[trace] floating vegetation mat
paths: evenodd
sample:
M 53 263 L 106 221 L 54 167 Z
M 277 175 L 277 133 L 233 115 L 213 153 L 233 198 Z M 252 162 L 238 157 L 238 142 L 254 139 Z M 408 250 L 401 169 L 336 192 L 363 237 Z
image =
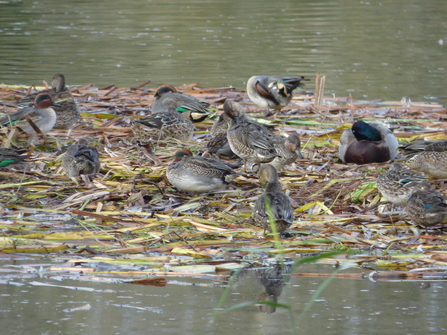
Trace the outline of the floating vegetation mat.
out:
M 13 137 L 3 136 L 3 145 L 26 149 L 31 156 L 25 167 L 0 168 L 0 256 L 6 259 L 18 257 L 51 257 L 54 262 L 48 270 L 56 274 L 77 273 L 131 280 L 162 276 L 216 276 L 234 269 L 259 266 L 267 259 L 273 257 L 299 257 L 334 251 L 343 251 L 321 261 L 357 268 L 362 272 L 397 270 L 413 278 L 414 272 L 443 270 L 447 264 L 447 236 L 440 225 L 426 231 L 413 225 L 401 208 L 384 205 L 375 185 L 376 176 L 388 169 L 389 163 L 359 166 L 343 164 L 337 156 L 340 134 L 357 119 L 382 122 L 391 128 L 402 143 L 420 139 L 446 139 L 447 111 L 442 105 L 401 101 L 354 101 L 348 98 L 320 98 L 320 105 L 314 105 L 313 94 L 296 94 L 291 104 L 275 117 L 263 117 L 263 112 L 249 100 L 245 92 L 228 87 L 207 89 L 191 84 L 177 89 L 210 103 L 216 111 L 207 120 L 196 124 L 195 138 L 190 142 L 160 141 L 141 147 L 133 137 L 129 121 L 149 114 L 155 90 L 147 82 L 135 88 L 122 88 L 114 86 L 98 89 L 90 85 L 71 88 L 81 110 L 82 119 L 70 132 L 55 130 L 37 139 L 19 133 Z M 263 230 L 253 225 L 250 218 L 253 204 L 262 192 L 257 175 L 244 173 L 225 190 L 203 195 L 191 195 L 180 192 L 171 186 L 164 175 L 177 149 L 188 147 L 196 154 L 203 152 L 209 137 L 209 129 L 222 111 L 222 103 L 228 98 L 237 101 L 247 109 L 249 115 L 274 128 L 278 134 L 296 131 L 300 134 L 304 157 L 280 173 L 281 182 L 295 209 L 296 218 L 286 238 L 264 236 Z M 99 149 L 101 160 L 101 173 L 87 178 L 69 178 L 61 169 L 61 158 L 66 148 L 80 138 L 86 138 Z M 26 95 L 29 88 L 0 85 L 0 112 L 15 111 L 14 101 Z M 435 186 L 447 196 L 443 181 L 434 181 Z M 163 281 L 153 280 L 151 284 L 162 285 Z

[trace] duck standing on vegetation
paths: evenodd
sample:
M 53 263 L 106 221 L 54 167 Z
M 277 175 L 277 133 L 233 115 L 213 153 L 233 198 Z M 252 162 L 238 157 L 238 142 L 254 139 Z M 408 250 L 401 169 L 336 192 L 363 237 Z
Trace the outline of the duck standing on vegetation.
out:
M 260 107 L 268 109 L 279 110 L 289 104 L 292 98 L 292 92 L 299 86 L 305 86 L 300 82 L 305 78 L 301 76 L 297 77 L 263 76 L 252 76 L 247 82 L 247 93 L 249 97 L 254 103 Z
M 397 154 L 397 149 L 399 144 L 397 138 L 392 134 L 391 130 L 382 125 L 375 123 L 367 123 L 363 121 L 356 121 L 351 128 L 344 131 L 340 139 L 339 154 L 343 162 L 360 164 L 379 163 L 391 160 L 394 160 Z
M 21 165 L 25 163 L 25 159 L 29 158 L 31 156 L 27 155 L 22 155 L 27 151 L 25 150 L 21 150 L 9 148 L 0 148 L 0 167 L 13 166 Z
M 219 116 L 218 120 L 214 123 L 210 132 L 212 137 L 207 144 L 207 153 L 217 153 L 218 155 L 233 156 L 234 154 L 230 147 L 227 137 L 227 132 L 232 124 L 233 120 L 232 115 L 238 115 L 239 120 L 245 119 L 245 111 L 243 107 L 238 103 L 230 99 L 226 99 L 224 103 L 223 108 L 224 112 Z
M 97 173 L 99 172 L 100 168 L 99 154 L 97 150 L 94 146 L 88 144 L 85 139 L 80 139 L 77 144 L 74 144 L 68 148 L 66 152 L 62 158 L 62 167 L 69 177 L 77 177 L 80 175 L 85 175 Z
M 281 233 L 288 229 L 293 222 L 294 218 L 294 211 L 289 198 L 283 193 L 281 184 L 276 170 L 271 164 L 263 164 L 259 171 L 259 178 L 261 186 L 265 189 L 263 194 L 258 199 L 255 203 L 252 214 L 255 224 L 261 227 L 266 231 L 272 232 L 271 224 L 268 212 L 271 212 L 272 219 L 278 233 Z
M 183 149 L 176 152 L 174 159 L 167 168 L 167 178 L 172 185 L 180 190 L 195 193 L 202 193 L 214 191 L 225 187 L 238 176 L 240 175 L 225 163 L 219 160 L 200 156 L 193 156 L 192 152 L 188 149 Z
M 294 132 L 286 138 L 280 136 L 276 136 L 276 140 L 273 141 L 274 146 L 278 155 L 269 163 L 278 171 L 286 166 L 291 164 L 295 162 L 298 157 L 302 159 L 304 158 L 301 152 L 300 145 L 301 143 L 298 135 Z
M 180 113 L 188 112 L 192 122 L 198 122 L 202 121 L 207 117 L 209 113 L 208 109 L 209 105 L 207 102 L 199 100 L 193 96 L 179 92 L 172 85 L 166 84 L 159 87 L 154 95 L 155 99 L 151 109 L 152 113 L 166 112 L 169 107 L 174 107 Z
M 29 134 L 36 134 L 35 130 L 27 119 L 30 119 L 34 125 L 38 127 L 41 132 L 45 134 L 49 132 L 54 126 L 56 122 L 56 112 L 50 107 L 55 106 L 59 106 L 58 104 L 54 103 L 51 97 L 48 93 L 40 93 L 35 98 L 34 107 L 28 107 L 22 108 L 12 113 L 4 115 L 0 117 L 0 127 L 5 127 L 9 126 L 19 128 Z M 31 116 L 32 112 L 36 115 Z
M 403 145 L 404 150 L 402 159 L 409 168 L 425 173 L 434 178 L 441 179 L 447 178 L 447 141 L 431 141 L 420 140 Z
M 447 208 L 446 199 L 438 192 L 434 190 L 419 190 L 411 195 L 407 204 L 406 209 L 411 219 L 415 224 L 424 226 L 425 227 L 432 226 L 447 220 Z
M 259 167 L 259 164 L 271 162 L 278 155 L 274 146 L 274 135 L 269 132 L 265 127 L 258 123 L 247 118 L 239 118 L 240 111 L 236 110 L 229 110 L 227 114 L 232 120 L 232 124 L 227 133 L 227 137 L 231 150 L 244 161 L 245 169 L 254 170 Z
M 69 129 L 80 120 L 80 112 L 77 104 L 70 90 L 65 85 L 65 77 L 61 74 L 57 74 L 53 77 L 52 84 L 52 88 L 50 89 L 39 92 L 40 93 L 47 93 L 53 98 L 51 99 L 59 104 L 53 108 L 57 115 L 56 122 L 53 128 L 58 129 Z M 25 105 L 32 102 L 37 94 L 30 94 L 17 101 L 19 105 Z
M 175 107 L 170 107 L 165 111 L 156 113 L 140 119 L 134 119 L 131 125 L 134 134 L 137 139 L 144 143 L 150 142 L 152 140 L 163 140 L 167 138 L 173 138 L 182 141 L 187 141 L 191 140 L 194 134 L 194 124 L 189 120 L 190 112 L 188 109 L 179 113 Z
M 417 173 L 405 168 L 398 162 L 394 162 L 388 171 L 378 176 L 376 185 L 381 194 L 394 204 L 406 205 L 411 195 L 416 191 L 430 188 L 430 184 L 424 175 Z

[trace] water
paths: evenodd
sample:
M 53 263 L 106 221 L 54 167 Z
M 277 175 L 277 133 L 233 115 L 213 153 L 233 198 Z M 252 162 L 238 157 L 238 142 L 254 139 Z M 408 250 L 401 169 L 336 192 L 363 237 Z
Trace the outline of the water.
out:
M 7 275 L 2 267 L 3 277 L 0 283 L 0 293 L 3 302 L 0 311 L 0 321 L 3 329 L 2 334 L 124 334 L 128 335 L 152 333 L 173 334 L 277 334 L 279 328 L 282 334 L 293 334 L 292 317 L 297 326 L 297 334 L 397 334 L 446 334 L 445 316 L 447 287 L 445 282 L 425 282 L 424 289 L 414 282 L 375 282 L 369 279 L 333 279 L 306 314 L 299 317 L 325 278 L 311 278 L 286 275 L 268 289 L 260 283 L 267 283 L 260 279 L 260 270 L 242 272 L 232 286 L 223 308 L 228 308 L 241 303 L 257 301 L 263 292 L 279 293 L 278 303 L 289 305 L 292 311 L 280 308 L 263 313 L 255 304 L 213 315 L 226 287 L 218 280 L 186 278 L 168 278 L 167 286 L 159 287 L 97 282 L 81 279 L 86 276 L 79 275 L 79 280 L 66 279 L 46 273 L 42 278 L 37 275 Z M 332 273 L 333 267 L 320 265 L 306 265 L 298 268 L 297 272 L 319 272 Z M 69 310 L 87 305 L 91 305 L 89 310 Z M 56 286 L 36 286 L 35 283 L 46 283 Z M 359 270 L 347 270 L 354 273 Z
M 177 85 L 197 82 L 206 87 L 232 86 L 243 89 L 249 76 L 257 74 L 283 74 L 302 75 L 312 78 L 306 89 L 314 89 L 313 79 L 318 71 L 327 76 L 326 92 L 338 96 L 353 95 L 354 99 L 385 99 L 398 100 L 407 95 L 414 101 L 425 100 L 429 96 L 445 96 L 447 29 L 445 22 L 447 11 L 444 0 L 415 0 L 402 2 L 389 0 L 371 2 L 354 0 L 325 2 L 280 0 L 276 1 L 223 1 L 135 0 L 123 1 L 113 0 L 100 4 L 89 1 L 35 1 L 5 0 L 0 3 L 0 15 L 2 22 L 0 29 L 0 55 L 2 62 L 0 82 L 8 84 L 40 84 L 43 79 L 49 82 L 55 73 L 64 73 L 70 85 L 93 83 L 99 87 L 115 84 L 119 86 L 134 86 L 150 78 L 153 86 L 165 83 Z

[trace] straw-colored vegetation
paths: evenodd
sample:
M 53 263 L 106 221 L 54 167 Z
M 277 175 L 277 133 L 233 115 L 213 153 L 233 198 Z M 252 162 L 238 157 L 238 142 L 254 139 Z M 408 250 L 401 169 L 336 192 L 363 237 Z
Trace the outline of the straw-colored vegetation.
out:
M 355 251 L 351 256 L 324 260 L 339 264 L 343 262 L 370 269 L 387 268 L 407 270 L 445 265 L 447 260 L 447 235 L 435 229 L 436 234 L 427 235 L 424 230 L 413 225 L 401 210 L 380 205 L 381 197 L 375 186 L 376 176 L 389 168 L 387 163 L 362 166 L 342 164 L 337 155 L 340 135 L 357 118 L 380 121 L 388 125 L 402 143 L 421 138 L 446 139 L 446 109 L 437 104 L 413 103 L 411 107 L 403 107 L 401 101 L 353 101 L 347 98 L 323 98 L 320 94 L 315 105 L 313 95 L 295 95 L 291 104 L 274 119 L 262 117 L 262 111 L 249 100 L 245 92 L 230 88 L 207 89 L 191 84 L 177 89 L 215 105 L 216 115 L 196 125 L 195 137 L 189 144 L 166 140 L 141 147 L 134 141 L 129 121 L 147 114 L 153 101 L 154 88 L 142 85 L 136 88 L 109 87 L 95 90 L 91 85 L 71 89 L 82 111 L 82 119 L 70 133 L 55 130 L 34 140 L 28 135 L 6 133 L 3 138 L 3 145 L 29 149 L 30 158 L 27 169 L 1 168 L 0 173 L 0 252 L 5 253 L 49 254 L 67 262 L 50 269 L 57 272 L 101 272 L 92 265 L 102 262 L 118 265 L 115 272 L 106 271 L 117 277 L 149 277 L 153 275 L 200 275 L 257 264 L 268 255 L 282 254 L 293 257 L 328 251 Z M 204 151 L 208 139 L 207 135 L 226 98 L 233 99 L 245 106 L 250 116 L 275 127 L 277 133 L 296 131 L 300 134 L 304 158 L 280 172 L 281 182 L 295 209 L 295 220 L 290 230 L 292 237 L 276 240 L 270 236 L 265 237 L 261 228 L 252 225 L 250 218 L 253 204 L 262 192 L 256 175 L 243 173 L 226 189 L 210 195 L 189 195 L 172 188 L 165 176 L 166 168 L 179 148 L 187 147 L 196 154 Z M 99 150 L 101 158 L 101 174 L 86 178 L 70 179 L 61 168 L 61 157 L 67 147 L 80 138 L 86 138 Z M 1 113 L 16 110 L 11 103 L 27 94 L 27 87 L 0 86 Z M 442 181 L 435 183 L 444 195 Z

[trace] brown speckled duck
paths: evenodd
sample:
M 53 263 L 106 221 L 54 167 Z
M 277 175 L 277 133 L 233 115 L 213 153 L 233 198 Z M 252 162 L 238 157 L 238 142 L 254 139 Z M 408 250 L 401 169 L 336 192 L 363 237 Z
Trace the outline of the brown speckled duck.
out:
M 34 125 L 38 127 L 41 132 L 45 134 L 49 132 L 54 127 L 56 120 L 56 114 L 52 107 L 58 105 L 54 103 L 50 95 L 46 93 L 40 93 L 35 98 L 34 107 L 28 107 L 22 108 L 12 113 L 0 116 L 0 127 L 17 127 L 29 134 L 36 134 L 36 131 L 28 121 L 27 118 L 31 119 Z
M 298 77 L 263 76 L 262 76 L 252 76 L 247 82 L 247 94 L 252 101 L 260 107 L 268 109 L 279 110 L 289 104 L 292 98 L 292 92 L 299 86 L 305 86 L 300 82 L 305 78 L 300 76 Z
M 265 188 L 264 192 L 255 203 L 252 215 L 255 224 L 270 232 L 272 231 L 271 225 L 268 214 L 268 207 L 270 207 L 271 212 L 276 229 L 278 233 L 281 233 L 288 229 L 293 222 L 294 218 L 294 210 L 288 197 L 283 192 L 276 169 L 271 164 L 263 164 L 259 171 L 259 178 L 261 186 Z
M 246 118 L 239 118 L 239 112 L 233 110 L 233 112 L 228 114 L 232 120 L 232 124 L 227 133 L 227 137 L 231 150 L 244 161 L 245 169 L 248 170 L 257 170 L 260 164 L 271 162 L 274 158 L 278 156 L 274 144 L 273 144 L 275 136 L 268 131 L 264 126 L 256 122 Z
M 227 137 L 227 132 L 233 122 L 232 115 L 237 115 L 240 120 L 245 118 L 245 111 L 243 107 L 238 103 L 230 99 L 226 99 L 223 108 L 224 112 L 219 116 L 218 120 L 214 123 L 210 132 L 212 137 L 207 144 L 207 152 L 212 153 L 217 153 L 218 155 L 233 156 L 234 154 L 230 147 Z
M 191 140 L 194 134 L 194 125 L 189 119 L 190 111 L 178 112 L 175 107 L 169 107 L 166 111 L 153 114 L 143 118 L 133 120 L 131 126 L 134 134 L 137 139 L 144 143 L 154 140 L 163 140 L 167 138 L 173 138 L 182 141 L 187 141 Z
M 167 177 L 170 183 L 175 187 L 180 190 L 193 193 L 202 193 L 214 191 L 225 187 L 240 174 L 236 172 L 225 163 L 219 160 L 198 156 L 193 156 L 192 152 L 188 149 L 183 149 L 176 152 L 174 159 L 167 168 Z
M 66 152 L 62 158 L 62 166 L 67 175 L 71 177 L 77 177 L 80 175 L 86 175 L 91 174 L 98 173 L 100 169 L 100 165 L 99 154 L 97 150 L 94 146 L 88 145 L 86 139 L 80 139 L 77 144 L 74 144 L 68 148 Z
M 295 162 L 297 158 L 304 158 L 301 152 L 300 145 L 301 143 L 298 135 L 294 132 L 286 138 L 276 136 L 276 140 L 272 141 L 276 150 L 278 156 L 273 159 L 270 163 L 278 171 L 282 169 L 286 166 L 291 164 Z
M 409 168 L 425 173 L 433 178 L 442 179 L 447 178 L 447 141 L 444 140 L 440 141 L 431 141 L 419 140 L 414 142 L 403 145 L 404 150 L 402 159 Z
M 80 120 L 80 113 L 79 108 L 70 90 L 66 87 L 64 74 L 57 74 L 53 77 L 52 84 L 52 88 L 39 92 L 49 94 L 58 105 L 53 107 L 53 108 L 57 115 L 56 122 L 53 128 L 58 129 L 69 129 Z M 37 94 L 30 94 L 17 101 L 19 105 L 26 105 L 32 102 Z M 33 113 L 32 116 L 36 116 Z
M 446 199 L 438 192 L 434 190 L 419 190 L 411 195 L 406 206 L 406 210 L 414 223 L 426 227 L 432 226 L 447 220 L 447 208 Z
M 430 184 L 424 175 L 417 173 L 405 168 L 398 162 L 394 162 L 387 172 L 379 175 L 377 179 L 376 185 L 381 194 L 394 204 L 406 205 L 411 195 L 416 191 L 430 188 Z
M 390 160 L 394 160 L 397 154 L 398 142 L 397 138 L 392 134 L 391 130 L 377 123 L 367 123 L 363 121 L 356 121 L 351 128 L 344 131 L 340 139 L 339 154 L 343 162 L 360 164 L 379 163 Z

